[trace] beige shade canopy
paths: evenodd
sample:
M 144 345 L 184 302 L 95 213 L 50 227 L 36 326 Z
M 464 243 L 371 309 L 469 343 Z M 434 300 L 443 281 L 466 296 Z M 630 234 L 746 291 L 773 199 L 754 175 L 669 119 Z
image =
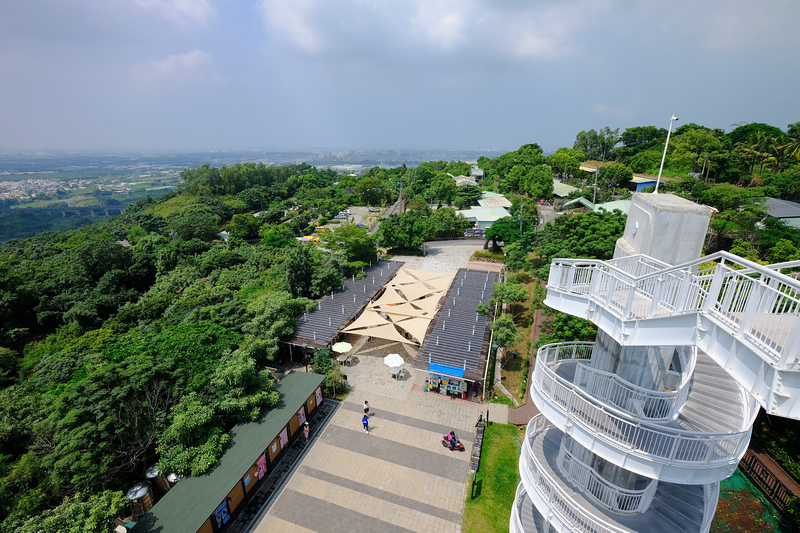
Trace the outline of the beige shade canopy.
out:
M 369 305 L 374 306 L 388 305 L 406 302 L 407 300 L 392 287 L 388 287 L 381 296 Z
M 352 330 L 357 330 L 382 325 L 389 322 L 381 316 L 377 311 L 365 310 L 359 318 L 343 330 L 347 332 L 360 333 Z
M 396 325 L 406 331 L 419 341 L 421 342 L 424 338 L 430 323 L 430 319 L 424 318 L 409 318 L 395 323 Z
M 401 268 L 389 283 L 381 296 L 370 303 L 360 317 L 343 330 L 349 333 L 364 335 L 394 341 L 415 344 L 402 335 L 406 333 L 416 339 L 421 344 L 430 323 L 435 314 L 441 299 L 446 293 L 455 275 L 450 274 L 434 273 L 410 269 Z

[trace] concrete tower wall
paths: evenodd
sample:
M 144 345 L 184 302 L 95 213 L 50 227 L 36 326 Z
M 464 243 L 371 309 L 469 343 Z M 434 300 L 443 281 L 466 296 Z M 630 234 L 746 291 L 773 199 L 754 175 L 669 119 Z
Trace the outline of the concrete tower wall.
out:
M 665 194 L 635 193 L 632 202 L 623 236 L 617 241 L 614 258 L 637 254 L 644 254 L 674 265 L 701 257 L 703 243 L 711 216 L 711 210 L 675 195 Z

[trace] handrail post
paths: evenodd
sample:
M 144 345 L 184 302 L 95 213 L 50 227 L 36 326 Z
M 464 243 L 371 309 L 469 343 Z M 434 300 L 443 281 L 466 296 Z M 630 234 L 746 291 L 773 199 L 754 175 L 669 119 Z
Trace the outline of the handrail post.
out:
M 573 289 L 574 283 L 575 273 L 578 267 L 574 264 L 569 265 L 566 271 L 568 274 L 567 284 L 566 288 L 566 292 L 571 293 Z
M 779 366 L 785 368 L 790 360 L 796 360 L 800 351 L 800 327 L 798 327 L 798 316 L 794 315 L 794 327 L 791 328 L 791 332 L 785 342 L 779 354 Z
M 648 312 L 647 318 L 650 318 L 654 316 L 658 313 L 658 309 L 660 302 L 663 289 L 664 280 L 660 275 L 656 280 L 652 296 L 651 297 L 651 303 L 650 308 Z
M 759 280 L 753 280 L 750 290 L 747 297 L 747 301 L 744 307 L 741 318 L 739 322 L 739 334 L 742 335 L 749 333 L 761 305 L 762 300 L 766 291 L 765 285 Z
M 722 286 L 725 274 L 723 264 L 717 264 L 717 266 L 712 277 L 712 281 L 705 300 L 702 304 L 701 308 L 703 312 L 708 312 L 711 308 L 716 306 L 717 302 Z

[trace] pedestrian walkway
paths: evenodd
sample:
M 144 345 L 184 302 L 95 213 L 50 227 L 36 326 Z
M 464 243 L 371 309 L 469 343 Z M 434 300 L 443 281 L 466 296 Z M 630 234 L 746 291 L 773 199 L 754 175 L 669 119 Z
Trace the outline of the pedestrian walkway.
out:
M 468 446 L 473 439 L 481 404 L 423 392 L 426 374 L 406 366 L 406 378 L 393 379 L 381 358 L 390 350 L 402 354 L 410 363 L 411 357 L 396 345 L 368 343 L 355 352 L 354 364 L 344 369 L 352 390 L 313 444 L 279 495 L 275 497 L 251 531 L 258 532 L 302 531 L 349 532 L 458 532 L 468 488 L 470 451 L 452 452 L 441 445 L 441 436 L 453 429 Z M 371 408 L 370 433 L 362 432 L 363 400 L 368 400 Z

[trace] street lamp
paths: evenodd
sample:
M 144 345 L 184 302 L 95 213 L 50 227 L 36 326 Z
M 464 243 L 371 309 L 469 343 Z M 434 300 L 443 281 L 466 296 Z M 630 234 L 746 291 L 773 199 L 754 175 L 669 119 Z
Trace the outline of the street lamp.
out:
M 668 135 L 666 140 L 664 152 L 663 154 L 656 185 L 653 194 L 657 193 L 663 168 L 664 163 L 672 127 L 673 123 L 679 119 L 673 115 L 670 120 Z

